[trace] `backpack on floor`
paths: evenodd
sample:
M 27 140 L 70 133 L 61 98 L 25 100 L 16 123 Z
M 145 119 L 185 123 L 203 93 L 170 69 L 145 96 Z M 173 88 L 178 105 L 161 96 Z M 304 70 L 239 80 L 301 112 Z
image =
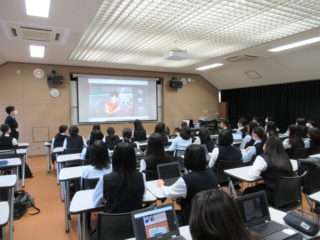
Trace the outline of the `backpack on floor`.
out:
M 18 220 L 19 219 L 26 213 L 30 215 L 35 215 L 40 213 L 40 209 L 36 207 L 34 201 L 35 203 L 34 198 L 25 191 L 23 190 L 19 190 L 21 191 L 16 191 L 14 194 L 14 212 L 13 214 L 14 220 Z M 36 211 L 31 213 L 28 212 L 28 208 L 32 208 Z

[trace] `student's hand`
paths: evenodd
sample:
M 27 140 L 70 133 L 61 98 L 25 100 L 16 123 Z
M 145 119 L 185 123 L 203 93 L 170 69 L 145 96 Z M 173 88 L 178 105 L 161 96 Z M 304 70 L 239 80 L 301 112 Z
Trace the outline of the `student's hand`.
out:
M 159 188 L 163 188 L 164 186 L 164 182 L 161 178 L 159 181 L 158 179 L 157 185 Z
M 246 152 L 250 150 L 249 149 L 252 147 L 251 146 L 247 147 L 244 151 Z

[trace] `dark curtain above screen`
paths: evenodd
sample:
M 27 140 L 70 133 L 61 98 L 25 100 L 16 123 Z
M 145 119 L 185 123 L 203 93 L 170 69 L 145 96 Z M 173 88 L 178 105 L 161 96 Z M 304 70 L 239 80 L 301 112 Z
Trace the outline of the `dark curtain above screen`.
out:
M 221 91 L 221 100 L 228 103 L 228 112 L 229 120 L 235 125 L 238 119 L 243 116 L 250 120 L 255 116 L 259 117 L 263 122 L 266 116 L 273 117 L 281 131 L 285 131 L 288 125 L 295 122 L 296 117 L 304 117 L 307 119 L 318 121 L 320 120 L 320 80 L 312 81 L 284 84 L 246 88 L 226 90 Z

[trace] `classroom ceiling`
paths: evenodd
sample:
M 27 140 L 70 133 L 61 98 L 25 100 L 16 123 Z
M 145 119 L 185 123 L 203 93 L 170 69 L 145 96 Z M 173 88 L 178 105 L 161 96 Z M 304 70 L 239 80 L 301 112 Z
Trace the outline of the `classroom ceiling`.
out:
M 308 38 L 320 36 L 320 0 L 280 0 L 276 1 L 258 0 L 213 1 L 205 0 L 124 0 L 120 1 L 100 0 L 52 0 L 48 18 L 26 16 L 24 0 L 1 1 L 0 6 L 0 64 L 6 62 L 25 62 L 99 67 L 187 73 L 198 73 L 219 89 L 271 84 L 292 81 L 320 79 L 319 63 L 320 43 L 308 46 L 277 53 L 270 53 L 267 49 Z M 13 38 L 10 29 L 12 25 L 38 28 L 51 29 L 61 33 L 59 41 L 46 42 Z M 163 57 L 164 53 L 173 49 L 186 50 L 189 55 L 188 59 L 179 61 L 167 60 Z M 29 52 L 29 44 L 46 46 L 44 59 L 31 58 Z M 245 54 L 259 57 L 255 60 L 248 62 L 227 62 L 227 58 Z M 225 64 L 220 68 L 198 72 L 195 68 L 217 62 Z

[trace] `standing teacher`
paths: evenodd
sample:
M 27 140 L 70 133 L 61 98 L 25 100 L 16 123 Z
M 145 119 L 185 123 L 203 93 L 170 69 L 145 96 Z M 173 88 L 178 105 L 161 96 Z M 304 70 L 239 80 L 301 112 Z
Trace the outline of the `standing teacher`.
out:
M 5 121 L 5 124 L 8 124 L 10 128 L 11 132 L 10 131 L 10 136 L 18 140 L 19 138 L 19 133 L 18 124 L 15 117 L 17 114 L 18 113 L 14 106 L 9 106 L 5 109 L 8 115 Z

